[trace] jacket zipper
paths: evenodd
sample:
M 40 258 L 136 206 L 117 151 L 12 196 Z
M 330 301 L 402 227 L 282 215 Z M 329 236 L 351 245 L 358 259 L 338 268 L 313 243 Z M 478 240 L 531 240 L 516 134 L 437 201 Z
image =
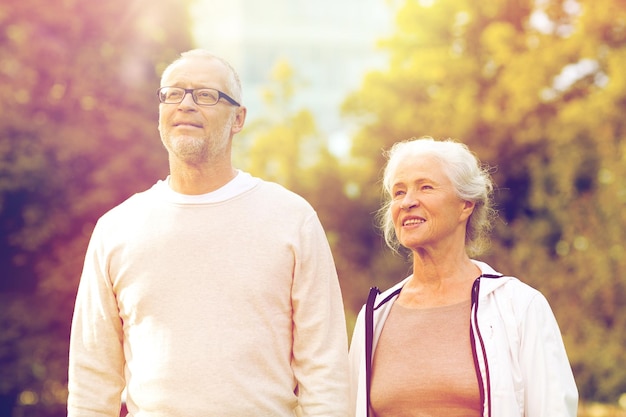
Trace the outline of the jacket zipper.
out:
M 377 287 L 371 287 L 366 304 L 365 315 L 366 337 L 366 345 L 365 343 L 366 354 L 366 416 L 370 417 L 370 392 L 372 369 L 373 343 L 373 333 L 374 329 L 373 320 L 374 305 L 376 297 L 380 292 Z
M 480 290 L 481 278 L 499 278 L 503 275 L 482 274 L 475 281 L 472 287 L 471 304 L 470 331 L 470 338 L 474 362 L 479 388 L 480 396 L 482 407 L 482 415 L 485 416 L 485 398 L 487 409 L 487 417 L 492 417 L 491 411 L 492 407 L 491 402 L 491 385 L 489 367 L 484 341 L 480 329 L 478 321 L 479 296 Z M 477 349 L 476 338 L 479 342 L 483 361 L 485 365 L 485 377 L 483 377 L 480 366 Z

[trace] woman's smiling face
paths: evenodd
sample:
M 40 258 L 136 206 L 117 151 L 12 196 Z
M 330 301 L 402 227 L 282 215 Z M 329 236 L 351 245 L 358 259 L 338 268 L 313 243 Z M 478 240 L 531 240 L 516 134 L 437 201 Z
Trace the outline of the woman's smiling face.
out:
M 459 198 L 452 183 L 446 174 L 440 161 L 429 155 L 409 155 L 400 161 L 394 173 L 391 191 L 392 202 L 390 208 L 397 238 L 400 243 L 413 251 L 424 250 L 428 251 L 440 248 L 446 250 L 458 245 L 464 246 L 465 238 L 465 231 L 467 220 L 473 209 L 473 204 Z

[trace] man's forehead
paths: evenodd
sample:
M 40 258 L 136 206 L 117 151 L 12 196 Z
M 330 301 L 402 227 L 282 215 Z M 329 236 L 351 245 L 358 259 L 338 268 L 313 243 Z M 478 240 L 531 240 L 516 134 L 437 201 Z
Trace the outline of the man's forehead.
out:
M 218 83 L 226 79 L 227 75 L 227 68 L 219 60 L 205 57 L 190 57 L 179 60 L 172 65 L 164 76 L 162 84 L 169 85 L 173 82 L 207 82 Z

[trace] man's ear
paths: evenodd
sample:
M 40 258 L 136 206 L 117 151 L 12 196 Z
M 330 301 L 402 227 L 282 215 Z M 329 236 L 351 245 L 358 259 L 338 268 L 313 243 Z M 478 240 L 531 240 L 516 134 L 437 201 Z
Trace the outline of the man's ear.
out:
M 239 133 L 243 128 L 245 121 L 247 113 L 247 108 L 243 106 L 241 106 L 237 108 L 235 118 L 231 129 L 233 134 Z

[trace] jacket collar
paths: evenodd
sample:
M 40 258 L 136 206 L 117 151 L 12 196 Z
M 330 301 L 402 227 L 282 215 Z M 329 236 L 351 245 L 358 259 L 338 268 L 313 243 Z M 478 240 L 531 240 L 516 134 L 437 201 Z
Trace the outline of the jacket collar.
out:
M 485 263 L 480 261 L 472 260 L 475 265 L 478 266 L 481 271 L 481 275 L 479 278 L 481 279 L 480 292 L 480 297 L 483 297 L 491 293 L 498 288 L 503 285 L 508 281 L 513 278 L 509 276 L 505 276 L 492 268 L 492 267 Z
M 471 261 L 481 270 L 481 275 L 476 279 L 481 278 L 480 297 L 482 297 L 492 292 L 499 287 L 512 278 L 504 275 L 498 272 L 485 262 L 474 260 Z M 404 279 L 385 291 L 378 295 L 374 308 L 377 309 L 388 302 L 393 301 L 397 298 L 401 290 L 406 283 L 413 276 L 410 275 Z

